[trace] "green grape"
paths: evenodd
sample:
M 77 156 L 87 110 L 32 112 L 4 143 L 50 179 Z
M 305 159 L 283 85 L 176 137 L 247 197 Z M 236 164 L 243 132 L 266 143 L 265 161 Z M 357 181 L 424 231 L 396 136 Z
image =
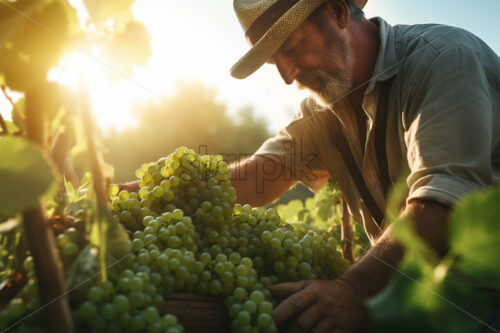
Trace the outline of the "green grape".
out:
M 265 244 L 271 244 L 273 237 L 272 233 L 270 231 L 266 230 L 267 231 L 262 232 L 261 237 L 262 242 Z
M 97 312 L 97 306 L 91 302 L 89 301 L 84 301 L 80 306 L 78 310 L 79 315 L 83 318 L 89 320 L 93 318 Z
M 222 285 L 220 281 L 218 280 L 211 280 L 209 284 L 209 292 L 213 295 L 220 295 L 220 294 L 222 291 Z
M 66 234 L 62 233 L 64 234 L 59 234 L 56 238 L 57 247 L 62 248 L 70 241 L 69 237 Z
M 144 286 L 144 282 L 143 281 L 140 277 L 136 276 L 135 276 L 130 279 L 130 282 L 129 286 L 131 291 L 140 291 L 142 290 Z
M 100 309 L 100 313 L 104 319 L 108 320 L 109 321 L 114 319 L 117 314 L 116 310 L 113 304 L 109 303 L 105 303 Z
M 124 295 L 120 294 L 118 295 L 116 295 L 113 300 L 113 304 L 117 312 L 124 312 L 129 311 L 130 307 L 130 303 L 128 298 Z
M 247 266 L 241 264 L 237 266 L 236 265 L 235 272 L 236 276 L 246 276 L 248 274 L 248 270 Z
M 262 303 L 265 299 L 265 297 L 264 293 L 258 290 L 254 290 L 250 295 L 249 299 L 254 302 L 254 303 L 258 305 Z
M 281 240 L 279 238 L 275 237 L 274 236 L 271 240 L 270 245 L 271 243 L 271 247 L 276 249 L 281 247 Z
M 23 264 L 24 269 L 29 272 L 35 271 L 34 270 L 34 261 L 32 256 L 27 256 L 24 261 Z
M 128 191 L 124 190 L 120 191 L 118 195 L 119 199 L 123 201 L 129 199 L 130 197 L 130 193 Z
M 273 311 L 273 306 L 271 302 L 267 301 L 263 301 L 263 302 L 259 304 L 259 313 L 265 313 L 271 315 Z
M 243 309 L 249 313 L 252 314 L 256 312 L 257 310 L 257 306 L 255 302 L 251 300 L 248 300 L 243 303 Z
M 184 214 L 182 210 L 178 209 L 174 209 L 173 213 L 172 211 L 173 217 L 177 220 L 181 220 L 183 218 Z
M 24 313 L 26 310 L 26 306 L 22 299 L 20 298 L 13 298 L 9 303 L 6 309 L 7 311 L 8 317 L 11 319 L 17 319 L 21 317 Z
M 248 295 L 247 290 L 241 287 L 236 287 L 233 292 L 233 296 L 237 301 L 242 302 L 246 300 Z
M 253 264 L 252 260 L 250 258 L 246 257 L 244 258 L 242 258 L 240 264 L 244 265 L 245 266 L 250 269 L 252 268 Z
M 243 310 L 239 312 L 236 318 L 236 321 L 241 325 L 247 325 L 249 324 L 251 320 L 251 316 L 250 313 L 244 310 Z
M 102 331 L 105 329 L 106 325 L 106 321 L 98 312 L 92 319 L 89 323 L 91 327 L 94 331 Z
M 132 330 L 137 331 L 143 331 L 146 327 L 147 324 L 145 319 L 142 314 L 138 314 L 134 316 L 133 316 L 130 321 L 130 326 Z
M 144 310 L 143 315 L 147 322 L 152 323 L 153 323 L 159 320 L 159 316 L 158 311 L 154 306 L 149 306 Z
M 101 287 L 99 286 L 92 286 L 89 291 L 88 297 L 90 301 L 94 302 L 92 303 L 97 303 L 101 301 L 103 299 L 104 295 L 104 293 Z
M 273 321 L 271 315 L 267 313 L 260 313 L 257 318 L 257 322 L 259 327 L 263 328 L 267 328 L 272 326 L 273 325 Z
M 234 303 L 236 304 L 231 305 L 229 309 L 229 314 L 232 318 L 236 318 L 238 314 L 242 309 L 242 305 L 238 303 Z

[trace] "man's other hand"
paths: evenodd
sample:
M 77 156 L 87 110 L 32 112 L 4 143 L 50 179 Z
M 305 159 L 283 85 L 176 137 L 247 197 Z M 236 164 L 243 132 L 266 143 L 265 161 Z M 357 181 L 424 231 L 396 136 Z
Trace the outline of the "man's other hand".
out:
M 123 184 L 117 184 L 119 188 L 120 191 L 125 190 L 129 192 L 138 192 L 139 190 L 139 181 L 132 181 L 134 182 L 130 182 Z
M 348 282 L 341 279 L 334 280 L 312 280 L 277 284 L 268 288 L 276 298 L 287 298 L 273 311 L 273 317 L 277 326 L 284 332 L 352 332 L 366 323 L 366 311 L 363 298 Z

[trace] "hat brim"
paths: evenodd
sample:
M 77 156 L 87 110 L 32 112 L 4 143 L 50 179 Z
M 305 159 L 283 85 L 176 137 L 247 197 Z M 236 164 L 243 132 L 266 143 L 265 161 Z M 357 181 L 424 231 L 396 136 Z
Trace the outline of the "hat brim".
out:
M 308 16 L 327 0 L 304 0 L 297 3 L 280 18 L 276 22 L 253 46 L 246 54 L 231 67 L 230 74 L 237 79 L 244 79 L 253 73 L 258 69 L 270 58 L 271 58 L 297 27 L 306 20 Z M 352 2 L 362 9 L 366 3 L 367 0 L 356 0 Z

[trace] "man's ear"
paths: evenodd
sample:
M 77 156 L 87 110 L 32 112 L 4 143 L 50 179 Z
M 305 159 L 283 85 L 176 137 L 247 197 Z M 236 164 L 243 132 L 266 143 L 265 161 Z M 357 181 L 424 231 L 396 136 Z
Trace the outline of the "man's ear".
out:
M 330 15 L 336 19 L 336 23 L 339 28 L 345 28 L 350 20 L 350 14 L 348 6 L 344 0 L 328 0 L 325 5 L 326 6 L 325 10 L 327 11 L 328 15 Z

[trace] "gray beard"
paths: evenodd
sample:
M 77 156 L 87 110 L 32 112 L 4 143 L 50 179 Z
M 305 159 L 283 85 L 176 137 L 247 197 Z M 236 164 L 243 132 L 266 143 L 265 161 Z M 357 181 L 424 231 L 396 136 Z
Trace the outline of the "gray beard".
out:
M 320 106 L 326 108 L 331 108 L 333 104 L 347 95 L 352 88 L 352 76 L 346 71 L 333 75 L 323 70 L 317 69 L 309 71 L 300 74 L 296 81 L 297 87 L 300 89 L 305 89 L 311 92 L 312 95 Z

